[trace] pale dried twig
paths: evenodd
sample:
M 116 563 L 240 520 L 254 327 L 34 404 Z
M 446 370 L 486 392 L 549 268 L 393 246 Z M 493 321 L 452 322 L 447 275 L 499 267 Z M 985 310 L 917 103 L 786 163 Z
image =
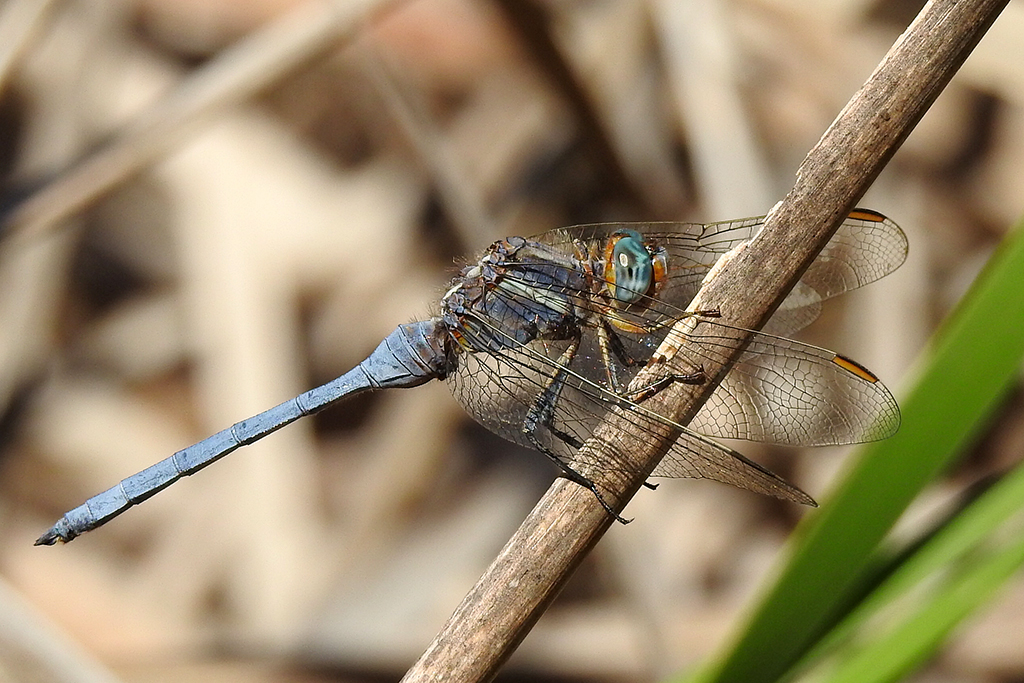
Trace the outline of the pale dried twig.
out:
M 23 54 L 32 42 L 55 4 L 55 0 L 17 0 L 6 3 L 0 12 L 0 93 L 4 93 L 14 68 Z
M 50 623 L 8 585 L 6 581 L 0 579 L 0 649 L 3 653 L 3 680 L 49 680 L 55 683 L 119 683 L 118 679 Z
M 189 78 L 172 94 L 141 115 L 111 143 L 84 159 L 16 207 L 3 221 L 4 232 L 24 238 L 41 233 L 50 226 L 74 213 L 160 157 L 189 134 L 201 122 L 232 104 L 251 97 L 299 67 L 337 47 L 358 28 L 371 12 L 381 11 L 396 0 L 333 0 L 304 5 L 224 52 Z
M 465 244 L 474 244 L 476 235 L 495 236 L 494 223 L 482 195 L 470 180 L 449 146 L 443 144 L 440 132 L 430 119 L 425 103 L 409 85 L 402 83 L 397 69 L 389 61 L 387 54 L 378 47 L 371 38 L 360 43 L 362 61 L 365 70 L 391 115 L 417 153 L 420 160 L 427 168 L 446 212 Z

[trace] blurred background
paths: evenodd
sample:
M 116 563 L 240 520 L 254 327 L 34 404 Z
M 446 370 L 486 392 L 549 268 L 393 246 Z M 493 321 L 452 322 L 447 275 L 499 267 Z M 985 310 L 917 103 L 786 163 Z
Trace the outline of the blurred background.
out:
M 416 659 L 557 472 L 541 455 L 516 449 L 472 423 L 441 383 L 354 399 L 243 450 L 67 547 L 37 548 L 31 544 L 63 511 L 192 442 L 347 371 L 398 324 L 430 315 L 456 269 L 497 238 L 583 222 L 625 220 L 716 221 L 764 213 L 788 191 L 799 162 L 919 10 L 920 2 L 845 0 L 370 0 L 328 3 L 273 0 L 7 0 L 0 8 L 0 168 L 4 173 L 0 259 L 0 616 L 0 681 L 394 681 Z M 613 527 L 506 667 L 505 679 L 651 681 L 694 666 L 720 646 L 771 570 L 790 531 L 806 510 L 707 481 L 667 481 L 656 491 L 642 490 L 625 513 L 635 522 Z M 1024 209 L 1024 3 L 1013 1 L 860 204 L 890 215 L 910 237 L 910 258 L 896 275 L 832 303 L 802 338 L 853 356 L 879 374 L 897 395 L 917 355 Z M 916 681 L 1024 680 L 1024 580 L 1016 580 L 989 609 L 970 621 Z M 1016 461 L 1024 447 L 1024 398 L 1017 388 L 978 447 L 910 511 L 905 526 L 988 473 Z M 742 450 L 823 501 L 847 457 L 842 448 L 804 452 L 745 443 Z

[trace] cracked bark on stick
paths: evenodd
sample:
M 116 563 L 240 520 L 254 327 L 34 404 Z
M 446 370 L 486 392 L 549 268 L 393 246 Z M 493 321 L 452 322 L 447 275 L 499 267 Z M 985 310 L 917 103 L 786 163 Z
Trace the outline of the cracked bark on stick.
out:
M 929 2 L 805 158 L 790 193 L 768 214 L 762 233 L 718 272 L 701 290 L 690 308 L 719 308 L 728 324 L 759 329 L 767 320 L 973 49 L 1006 4 L 1006 0 L 938 0 Z M 562 479 L 556 481 L 403 680 L 480 681 L 490 679 L 531 628 L 585 555 L 612 522 L 590 492 Z M 635 434 L 630 422 L 612 412 L 584 448 L 595 448 L 609 432 L 630 447 L 616 457 L 629 453 L 639 475 L 629 477 L 598 472 L 584 472 L 601 486 L 613 508 L 622 509 L 678 435 L 668 428 L 657 434 Z M 676 385 L 654 397 L 645 405 L 684 424 L 695 414 L 730 366 L 703 367 L 711 381 L 699 386 Z M 644 372 L 636 380 L 644 383 Z

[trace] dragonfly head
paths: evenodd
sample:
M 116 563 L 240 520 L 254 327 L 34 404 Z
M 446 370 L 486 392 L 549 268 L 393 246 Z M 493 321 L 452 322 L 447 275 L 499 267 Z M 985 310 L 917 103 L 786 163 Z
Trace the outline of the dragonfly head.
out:
M 623 229 L 613 234 L 606 247 L 605 276 L 609 292 L 616 301 L 626 305 L 636 303 L 646 296 L 652 295 L 665 276 L 665 256 L 661 250 L 652 250 L 645 243 L 642 235 L 634 229 Z

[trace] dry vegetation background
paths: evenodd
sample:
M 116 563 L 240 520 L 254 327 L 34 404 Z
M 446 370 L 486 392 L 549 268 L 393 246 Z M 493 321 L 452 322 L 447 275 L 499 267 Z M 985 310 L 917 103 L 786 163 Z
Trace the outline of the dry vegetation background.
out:
M 396 679 L 421 651 L 555 474 L 541 455 L 519 452 L 471 423 L 441 384 L 351 401 L 243 450 L 68 547 L 35 548 L 31 542 L 65 510 L 173 451 L 350 369 L 397 324 L 429 315 L 457 264 L 502 236 L 597 220 L 719 220 L 763 213 L 786 192 L 799 161 L 919 9 L 913 1 L 821 0 L 363 0 L 376 14 L 259 93 L 159 137 L 154 160 L 54 227 L 0 241 L 0 681 L 312 681 Z M 627 512 L 634 524 L 613 528 L 505 670 L 522 678 L 649 681 L 696 664 L 719 646 L 774 564 L 801 510 L 713 483 L 681 481 L 640 493 Z M 1015 0 L 862 202 L 899 222 L 911 239 L 911 258 L 899 273 L 830 307 L 805 337 L 861 359 L 898 392 L 913 360 L 1024 208 L 1024 4 Z M 140 116 L 167 115 L 166 95 L 182 92 L 231 45 L 282 21 L 314 25 L 328 6 L 291 0 L 9 0 L 0 7 L 0 135 L 6 211 L 87 155 L 129 136 Z M 1024 580 L 1017 581 L 916 678 L 922 681 L 1008 681 L 1024 679 Z M 1019 391 L 974 453 L 918 507 L 918 515 L 987 472 L 1018 460 L 1024 442 Z M 844 451 L 795 452 L 745 444 L 744 449 L 821 499 L 843 464 Z

